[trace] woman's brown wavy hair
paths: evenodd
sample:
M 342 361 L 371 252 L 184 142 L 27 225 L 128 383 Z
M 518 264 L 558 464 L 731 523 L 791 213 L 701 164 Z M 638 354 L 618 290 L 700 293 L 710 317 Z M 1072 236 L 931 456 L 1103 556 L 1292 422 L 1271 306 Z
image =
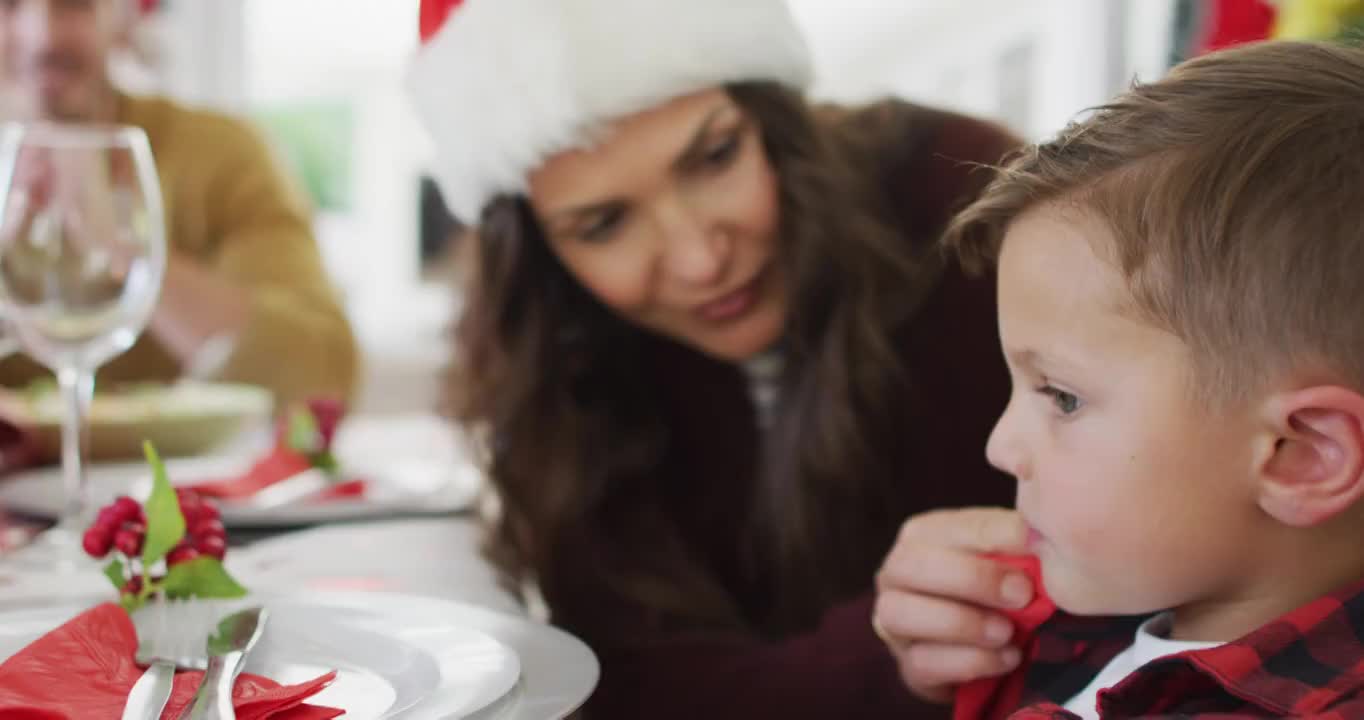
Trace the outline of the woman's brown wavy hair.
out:
M 652 376 L 649 349 L 666 341 L 620 320 L 579 285 L 554 257 L 525 198 L 505 196 L 490 203 L 479 222 L 465 309 L 458 330 L 451 399 L 455 418 L 478 433 L 489 477 L 499 500 L 488 543 L 489 554 L 512 582 L 536 581 L 557 621 L 585 633 L 620 606 L 693 627 L 776 634 L 810 622 L 827 604 L 868 583 L 874 568 L 854 567 L 848 544 L 866 535 L 860 524 L 885 511 L 880 486 L 898 470 L 885 467 L 886 416 L 908 380 L 892 339 L 940 268 L 937 258 L 917 257 L 889 220 L 891 209 L 866 173 L 853 172 L 853 159 L 876 150 L 820 121 L 801 95 L 772 83 L 730 85 L 729 94 L 758 123 L 780 187 L 780 250 L 793 290 L 784 337 L 781 404 L 752 486 L 734 488 L 735 500 L 753 508 L 738 548 L 754 574 L 762 574 L 781 604 L 771 617 L 747 618 L 730 591 L 686 546 L 668 518 L 661 478 L 671 438 L 658 388 L 673 379 Z

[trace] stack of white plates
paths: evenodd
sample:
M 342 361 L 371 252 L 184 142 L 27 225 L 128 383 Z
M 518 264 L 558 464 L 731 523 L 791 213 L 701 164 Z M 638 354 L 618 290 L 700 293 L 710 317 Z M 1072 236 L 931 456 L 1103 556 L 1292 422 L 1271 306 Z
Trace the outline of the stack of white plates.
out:
M 508 720 L 562 718 L 578 707 L 595 687 L 599 671 L 595 657 L 581 641 L 551 627 L 485 609 L 437 599 L 382 593 L 312 593 L 305 595 L 264 595 L 254 599 L 269 608 L 272 617 L 259 646 L 251 653 L 246 670 L 286 684 L 306 681 L 333 670 L 338 673 L 334 683 L 308 702 L 346 710 L 346 718 L 504 718 Z M 88 602 L 0 612 L 0 659 L 5 659 L 90 606 Z

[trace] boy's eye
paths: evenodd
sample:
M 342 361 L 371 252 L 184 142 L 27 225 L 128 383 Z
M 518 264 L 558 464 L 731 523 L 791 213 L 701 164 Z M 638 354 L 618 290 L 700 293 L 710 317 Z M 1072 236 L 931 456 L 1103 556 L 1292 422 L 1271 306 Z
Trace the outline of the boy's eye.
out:
M 1079 410 L 1081 404 L 1079 398 L 1075 395 L 1069 392 L 1064 391 L 1051 386 L 1046 386 L 1038 388 L 1038 392 L 1049 397 L 1060 413 L 1064 415 L 1071 415 Z

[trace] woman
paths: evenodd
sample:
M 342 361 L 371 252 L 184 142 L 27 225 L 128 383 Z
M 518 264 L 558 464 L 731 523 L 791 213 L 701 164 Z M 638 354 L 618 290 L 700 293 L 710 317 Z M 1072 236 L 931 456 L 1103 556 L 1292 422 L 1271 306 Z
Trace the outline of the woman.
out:
M 938 231 L 988 178 L 971 164 L 996 162 L 1016 143 L 1006 132 L 977 121 L 892 101 L 863 110 L 811 109 L 799 93 L 810 77 L 808 52 L 782 0 L 471 0 L 423 5 L 424 46 L 410 83 L 437 150 L 436 176 L 454 214 L 477 225 L 474 278 L 462 321 L 454 383 L 456 416 L 486 436 L 488 474 L 502 502 L 489 542 L 492 555 L 513 582 L 538 585 L 555 622 L 590 642 L 604 666 L 588 717 L 904 717 L 919 710 L 871 627 L 873 578 L 904 517 L 925 509 L 1008 501 L 1010 485 L 986 466 L 981 449 L 1009 388 L 996 345 L 992 280 L 966 278 L 934 249 Z

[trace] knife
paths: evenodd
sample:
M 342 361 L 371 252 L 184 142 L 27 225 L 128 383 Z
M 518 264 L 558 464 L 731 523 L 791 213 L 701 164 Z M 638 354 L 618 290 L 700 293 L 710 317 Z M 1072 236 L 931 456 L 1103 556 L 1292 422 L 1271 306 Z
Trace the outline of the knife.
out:
M 216 632 L 207 640 L 208 667 L 196 692 L 191 706 L 181 714 L 179 720 L 236 720 L 232 700 L 233 686 L 243 667 L 246 655 L 256 643 L 262 633 L 268 614 L 264 608 L 256 607 L 229 615 L 220 622 Z
M 153 663 L 140 677 L 130 691 L 121 720 L 155 720 L 161 716 L 163 708 L 173 689 L 173 681 L 176 669 L 173 663 L 159 660 Z

